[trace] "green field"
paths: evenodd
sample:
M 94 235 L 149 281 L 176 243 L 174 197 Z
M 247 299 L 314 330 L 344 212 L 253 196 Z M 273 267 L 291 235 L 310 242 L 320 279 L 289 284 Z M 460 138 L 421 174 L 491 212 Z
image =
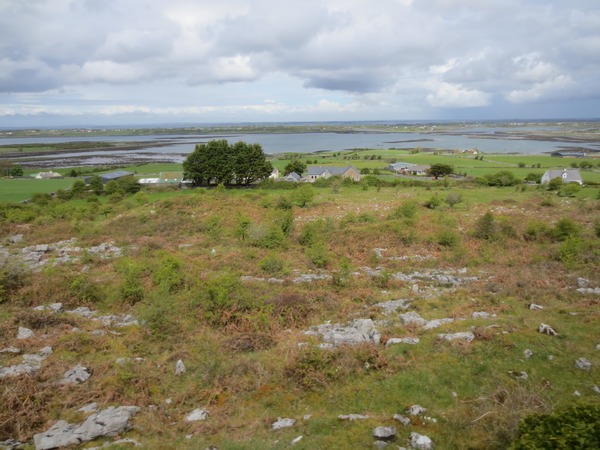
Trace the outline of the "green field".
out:
M 518 179 L 524 179 L 529 173 L 543 174 L 545 170 L 554 169 L 570 168 L 572 163 L 580 164 L 585 161 L 593 165 L 593 169 L 582 169 L 581 173 L 584 183 L 600 184 L 600 170 L 598 166 L 600 160 L 591 158 L 583 159 L 563 159 L 540 155 L 483 155 L 483 160 L 476 159 L 471 155 L 467 156 L 441 152 L 437 154 L 429 152 L 421 152 L 417 153 L 406 150 L 387 149 L 383 150 L 368 150 L 362 150 L 298 155 L 300 160 L 311 165 L 330 165 L 343 166 L 351 164 L 357 168 L 380 169 L 382 179 L 391 180 L 395 179 L 384 170 L 393 160 L 416 164 L 434 164 L 439 163 L 452 165 L 456 173 L 465 174 L 470 177 L 478 177 L 506 170 L 511 171 Z M 36 192 L 48 193 L 67 188 L 73 183 L 74 179 L 52 180 L 0 179 L 0 201 L 20 201 L 28 199 Z M 141 177 L 157 176 L 162 172 L 182 171 L 182 164 L 144 164 L 123 167 L 119 169 L 129 171 Z M 274 156 L 269 158 L 273 166 L 282 171 L 290 161 L 283 156 Z M 70 168 L 64 168 L 59 171 L 64 174 L 69 174 Z M 36 170 L 28 169 L 25 174 L 35 174 Z

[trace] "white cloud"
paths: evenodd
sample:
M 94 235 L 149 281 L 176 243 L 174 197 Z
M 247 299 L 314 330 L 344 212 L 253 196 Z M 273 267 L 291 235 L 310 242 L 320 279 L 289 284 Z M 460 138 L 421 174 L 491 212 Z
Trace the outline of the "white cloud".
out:
M 467 89 L 459 85 L 443 82 L 438 85 L 436 91 L 425 96 L 427 101 L 432 107 L 451 108 L 465 108 L 486 106 L 490 104 L 491 94 L 474 89 Z
M 376 6 L 365 0 L 202 0 L 125 0 L 44 0 L 28 1 L 0 0 L 0 90 L 4 106 L 17 114 L 23 101 L 16 93 L 35 93 L 40 108 L 51 114 L 85 111 L 93 115 L 100 104 L 116 114 L 206 114 L 222 112 L 228 116 L 251 111 L 264 115 L 329 114 L 331 118 L 374 116 L 393 118 L 406 113 L 421 117 L 436 108 L 506 107 L 505 100 L 514 105 L 534 104 L 545 101 L 561 101 L 571 105 L 573 113 L 582 116 L 575 103 L 586 98 L 589 115 L 600 110 L 600 6 L 596 0 L 575 0 L 551 3 L 534 0 L 381 0 Z

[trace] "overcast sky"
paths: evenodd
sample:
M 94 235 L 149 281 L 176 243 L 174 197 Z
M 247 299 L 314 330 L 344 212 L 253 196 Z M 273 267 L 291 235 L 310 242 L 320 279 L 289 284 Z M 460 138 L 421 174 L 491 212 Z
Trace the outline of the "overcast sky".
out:
M 595 118 L 600 118 L 600 0 L 108 0 L 0 0 L 0 127 L 89 124 L 190 123 L 285 121 Z

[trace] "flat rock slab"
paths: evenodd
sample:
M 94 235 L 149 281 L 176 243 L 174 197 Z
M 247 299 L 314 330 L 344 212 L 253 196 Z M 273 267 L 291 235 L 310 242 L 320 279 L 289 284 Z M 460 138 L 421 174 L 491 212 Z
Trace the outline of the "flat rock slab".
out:
M 63 384 L 80 384 L 86 381 L 91 375 L 89 369 L 81 365 L 78 365 L 72 369 L 68 370 L 64 375 L 60 383 Z
M 358 420 L 363 420 L 370 419 L 370 416 L 358 414 L 349 414 L 347 415 L 338 415 L 338 419 L 343 420 L 351 420 L 349 421 Z
M 188 422 L 204 421 L 204 420 L 208 419 L 209 415 L 209 411 L 205 409 L 201 408 L 197 408 L 190 413 L 185 417 L 185 421 Z
M 394 439 L 397 433 L 396 427 L 392 426 L 379 426 L 373 429 L 373 437 L 378 438 L 376 439 L 390 440 Z
M 455 333 L 438 334 L 438 338 L 444 340 L 451 341 L 458 340 L 462 340 L 467 342 L 471 342 L 475 339 L 475 335 L 471 332 L 459 332 Z
M 113 436 L 128 430 L 129 428 L 129 421 L 133 415 L 140 411 L 140 408 L 135 406 L 123 406 L 119 407 L 110 407 L 97 413 L 91 415 L 80 425 L 70 424 L 64 420 L 60 420 L 46 432 L 40 433 L 34 435 L 34 441 L 36 450 L 45 450 L 72 445 L 80 445 L 81 443 L 90 441 L 99 437 L 109 436 Z
M 310 328 L 305 334 L 317 336 L 321 336 L 324 342 L 333 346 L 346 345 L 353 345 L 367 343 L 380 344 L 381 335 L 376 328 L 374 322 L 370 319 L 357 319 L 345 325 L 337 324 L 332 325 L 328 323 Z
M 278 420 L 273 423 L 272 426 L 272 430 L 277 430 L 294 426 L 296 422 L 296 420 L 291 418 L 278 418 Z
M 386 347 L 393 345 L 400 344 L 404 344 L 415 345 L 419 343 L 420 339 L 416 337 L 405 337 L 403 338 L 389 338 L 386 343 Z
M 424 450 L 431 450 L 434 448 L 432 440 L 428 437 L 412 431 L 411 436 L 411 447 L 415 449 Z

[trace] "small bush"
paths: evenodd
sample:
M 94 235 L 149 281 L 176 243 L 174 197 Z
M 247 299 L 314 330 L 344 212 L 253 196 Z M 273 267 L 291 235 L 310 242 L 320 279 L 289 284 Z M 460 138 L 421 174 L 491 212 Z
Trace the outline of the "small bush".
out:
M 494 217 L 492 213 L 488 211 L 476 222 L 475 227 L 474 236 L 480 239 L 489 240 L 493 240 L 497 235 L 497 225 Z
M 269 274 L 276 274 L 282 271 L 284 267 L 283 262 L 277 256 L 271 255 L 263 259 L 259 264 L 262 271 Z
M 399 206 L 393 210 L 389 217 L 391 219 L 398 219 L 400 218 L 413 219 L 416 217 L 417 209 L 417 203 L 413 201 L 408 202 L 403 204 L 404 205 Z
M 320 268 L 325 268 L 330 260 L 329 256 L 328 251 L 325 245 L 319 243 L 307 248 L 305 252 L 309 260 L 315 267 Z
M 511 450 L 562 449 L 583 450 L 600 448 L 600 405 L 576 405 L 548 414 L 536 414 L 525 417 L 519 424 L 517 438 L 510 447 Z
M 568 183 L 563 186 L 559 189 L 558 195 L 562 197 L 571 197 L 569 198 L 575 197 L 577 193 L 581 190 L 581 186 L 579 184 L 575 183 Z
M 429 200 L 425 202 L 424 206 L 430 209 L 435 209 L 437 208 L 441 205 L 441 201 L 437 195 L 437 194 L 433 196 L 429 199 Z
M 453 248 L 457 246 L 460 242 L 460 235 L 456 232 L 452 230 L 442 230 L 436 235 L 435 240 L 437 244 L 444 247 Z
M 26 267 L 13 258 L 8 258 L 4 259 L 0 258 L 0 304 L 8 300 L 12 294 L 25 284 L 27 273 Z
M 563 218 L 558 221 L 553 228 L 551 233 L 554 238 L 559 241 L 564 241 L 571 237 L 576 237 L 579 233 L 580 229 L 577 223 L 572 220 L 568 218 Z

